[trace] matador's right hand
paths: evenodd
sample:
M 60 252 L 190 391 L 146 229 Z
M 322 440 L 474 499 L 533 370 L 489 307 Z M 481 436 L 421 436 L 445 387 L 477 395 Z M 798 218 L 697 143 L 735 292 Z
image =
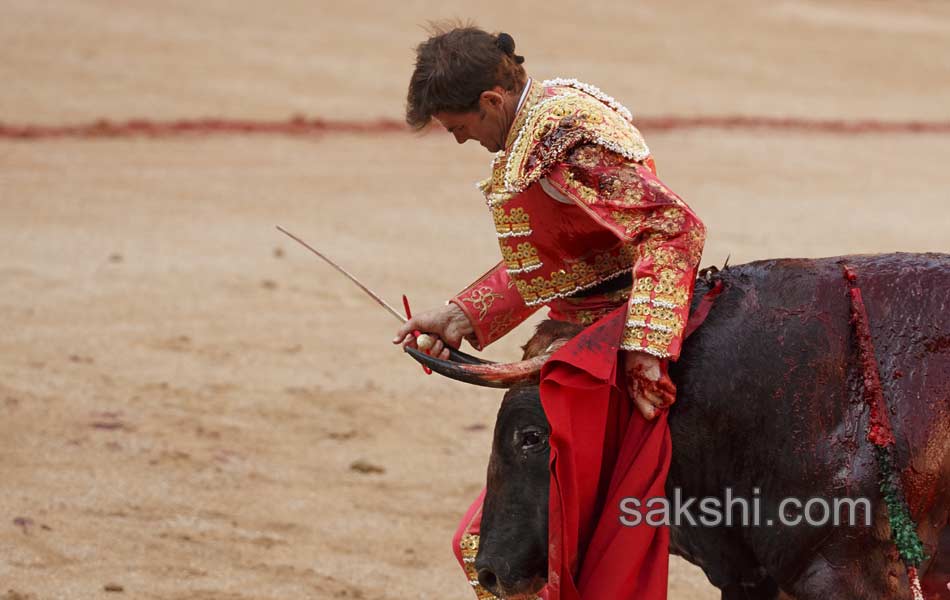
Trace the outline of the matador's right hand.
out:
M 417 347 L 414 331 L 425 333 L 435 338 L 434 344 L 428 349 L 429 355 L 444 359 L 449 359 L 449 353 L 447 347 L 458 349 L 463 338 L 474 334 L 474 329 L 468 318 L 460 308 L 454 303 L 449 303 L 444 306 L 422 312 L 411 318 L 396 332 L 393 343 Z

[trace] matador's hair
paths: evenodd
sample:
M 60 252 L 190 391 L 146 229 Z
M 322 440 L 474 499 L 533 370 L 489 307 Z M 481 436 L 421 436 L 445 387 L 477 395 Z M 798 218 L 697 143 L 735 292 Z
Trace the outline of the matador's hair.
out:
M 511 92 L 517 92 L 524 86 L 527 76 L 522 65 L 524 58 L 514 53 L 515 43 L 512 37 L 506 33 L 491 34 L 474 26 L 455 27 L 448 29 L 435 26 L 430 31 L 431 36 L 416 48 L 416 60 L 407 95 L 406 122 L 415 129 L 421 129 L 429 123 L 433 114 L 440 112 L 466 112 L 476 109 L 481 92 L 499 87 Z

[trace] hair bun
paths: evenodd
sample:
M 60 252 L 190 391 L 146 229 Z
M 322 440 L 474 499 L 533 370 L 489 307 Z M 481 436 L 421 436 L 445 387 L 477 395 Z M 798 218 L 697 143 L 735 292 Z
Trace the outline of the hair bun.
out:
M 515 48 L 515 42 L 512 36 L 503 32 L 496 35 L 496 43 L 497 47 L 514 60 L 516 64 L 522 64 L 525 60 L 523 56 L 514 54 Z
M 496 43 L 499 49 L 509 55 L 513 55 L 515 48 L 515 41 L 508 33 L 499 33 L 496 38 Z

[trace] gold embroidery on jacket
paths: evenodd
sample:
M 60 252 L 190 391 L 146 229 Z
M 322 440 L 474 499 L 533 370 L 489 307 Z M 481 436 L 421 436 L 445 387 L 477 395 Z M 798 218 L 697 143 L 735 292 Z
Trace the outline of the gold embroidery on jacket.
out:
M 479 320 L 483 320 L 496 299 L 500 299 L 504 297 L 501 293 L 494 292 L 490 286 L 482 286 L 470 292 L 472 293 L 466 298 L 459 298 L 464 302 L 468 302 L 472 304 L 472 308 L 479 311 Z
M 666 331 L 651 330 L 643 327 L 629 327 L 624 331 L 621 346 L 624 350 L 632 350 L 645 352 L 660 358 L 666 358 L 671 355 L 669 349 L 674 337 L 674 332 Z M 646 344 L 642 343 L 646 338 Z
M 688 303 L 691 286 L 691 270 L 684 271 L 667 268 L 660 268 L 657 277 L 645 276 L 637 278 L 631 298 L 625 331 L 621 343 L 622 349 L 642 351 L 663 358 L 670 356 L 672 342 L 682 335 L 688 312 Z
M 610 211 L 610 218 L 625 229 L 625 234 L 629 237 L 634 237 L 644 231 L 659 232 L 669 235 L 674 235 L 682 231 L 686 218 L 686 214 L 680 207 L 670 207 L 649 212 L 619 211 Z
M 489 339 L 493 340 L 497 339 L 514 327 L 517 323 L 514 317 L 514 310 L 508 310 L 498 315 L 492 320 L 488 330 Z
M 565 171 L 565 183 L 568 188 L 567 191 L 571 192 L 586 203 L 591 205 L 595 205 L 600 202 L 597 191 L 591 187 L 577 180 L 571 171 Z
M 541 268 L 542 264 L 539 258 L 537 248 L 529 242 L 519 242 L 515 248 L 506 243 L 502 242 L 500 246 L 503 258 L 507 267 L 509 274 L 514 274 L 532 271 Z
M 563 162 L 565 167 L 563 172 L 564 182 L 568 190 L 592 206 L 612 204 L 618 206 L 638 206 L 642 204 L 646 195 L 641 169 L 647 169 L 643 165 L 599 146 L 591 144 L 586 144 L 576 147 L 568 153 Z
M 645 303 L 631 305 L 628 315 L 627 325 L 632 326 L 637 326 L 648 327 L 652 329 L 679 331 L 684 325 L 683 319 L 670 307 L 659 305 L 653 305 Z M 647 324 L 647 318 L 649 318 L 649 324 Z
M 532 233 L 529 214 L 522 208 L 515 208 L 506 213 L 505 208 L 501 206 L 497 206 L 492 208 L 493 217 L 497 234 L 500 238 L 529 236 Z
M 572 88 L 559 88 L 554 96 L 543 99 L 531 108 L 513 143 L 506 151 L 504 174 L 504 187 L 511 192 L 523 190 L 546 173 L 556 163 L 562 160 L 565 153 L 573 147 L 583 143 L 594 143 L 629 159 L 639 161 L 649 157 L 649 149 L 636 127 L 617 112 L 590 95 Z
M 643 275 L 634 280 L 622 343 L 624 349 L 644 351 L 664 358 L 677 350 L 686 318 L 693 274 L 701 256 L 705 231 L 680 198 L 655 178 L 651 170 L 641 163 L 649 157 L 649 150 L 626 109 L 597 90 L 578 82 L 550 81 L 541 86 L 533 82 L 523 108 L 517 113 L 503 152 L 497 153 L 492 165 L 492 176 L 481 187 L 491 208 L 506 268 L 527 307 L 566 297 L 633 269 L 634 263 L 642 259 Z M 632 241 L 594 256 L 571 261 L 557 272 L 531 277 L 530 272 L 543 266 L 531 239 L 530 220 L 526 214 L 503 210 L 506 203 L 548 173 L 560 162 L 564 167 L 558 171 L 563 192 L 598 212 L 605 226 Z M 595 318 L 594 312 L 579 307 L 573 318 L 584 323 Z M 490 327 L 498 333 L 509 325 L 501 314 Z
M 560 269 L 548 278 L 540 276 L 528 279 L 523 277 L 516 279 L 517 288 L 527 306 L 531 306 L 569 295 L 593 286 L 631 270 L 637 255 L 637 249 L 630 245 L 623 245 L 618 248 L 595 255 L 592 259 L 578 259 L 572 262 L 569 269 Z

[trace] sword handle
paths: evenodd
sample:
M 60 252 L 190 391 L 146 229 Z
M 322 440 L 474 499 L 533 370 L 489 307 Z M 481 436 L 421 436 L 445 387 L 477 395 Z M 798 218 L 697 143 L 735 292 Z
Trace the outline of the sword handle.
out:
M 403 293 L 402 298 L 404 307 L 407 319 L 411 319 L 411 311 L 409 303 L 407 296 Z M 424 372 L 428 375 L 432 375 L 432 371 L 427 365 L 423 365 Z M 416 330 L 413 330 L 413 336 L 417 339 L 422 335 L 420 331 Z M 429 354 L 428 350 L 424 350 L 427 355 Z

